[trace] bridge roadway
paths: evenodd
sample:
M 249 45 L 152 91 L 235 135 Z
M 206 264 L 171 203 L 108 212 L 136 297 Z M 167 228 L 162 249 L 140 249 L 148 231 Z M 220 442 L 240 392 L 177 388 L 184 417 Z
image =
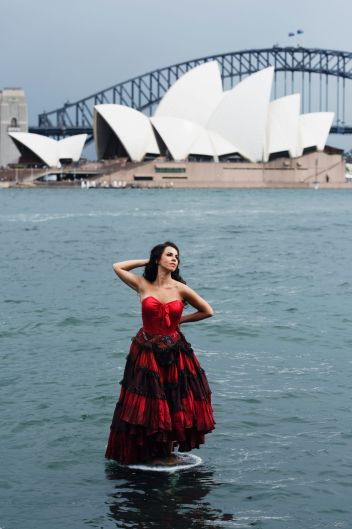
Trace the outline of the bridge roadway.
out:
M 93 131 L 92 127 L 57 127 L 47 128 L 36 126 L 29 126 L 28 131 L 33 133 L 40 134 L 47 136 L 53 136 L 58 138 L 62 138 L 73 135 L 78 134 L 82 134 L 84 133 L 88 135 L 87 144 L 93 140 Z M 352 126 L 341 126 L 333 125 L 330 130 L 330 134 L 352 134 Z

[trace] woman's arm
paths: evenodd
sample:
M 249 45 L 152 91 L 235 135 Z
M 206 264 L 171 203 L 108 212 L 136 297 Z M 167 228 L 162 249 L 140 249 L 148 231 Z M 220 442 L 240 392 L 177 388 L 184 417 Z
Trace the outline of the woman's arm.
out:
M 113 264 L 113 269 L 119 278 L 131 288 L 139 292 L 141 283 L 141 277 L 135 274 L 130 272 L 132 269 L 145 266 L 149 261 L 149 259 L 140 259 L 138 260 L 130 260 L 122 262 L 118 262 Z
M 193 290 L 189 287 L 185 285 L 182 285 L 182 291 L 181 293 L 184 300 L 197 309 L 197 312 L 185 315 L 181 317 L 180 324 L 197 321 L 208 318 L 213 316 L 214 312 L 211 306 Z

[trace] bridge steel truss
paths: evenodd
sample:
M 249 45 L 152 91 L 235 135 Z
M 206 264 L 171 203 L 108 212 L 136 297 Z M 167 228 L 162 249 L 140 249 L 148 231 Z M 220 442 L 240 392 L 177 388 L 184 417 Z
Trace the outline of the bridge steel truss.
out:
M 352 83 L 345 82 L 352 79 L 352 53 L 339 51 L 298 47 L 274 47 L 265 49 L 254 49 L 209 56 L 191 60 L 149 72 L 117 84 L 73 103 L 67 103 L 62 107 L 49 112 L 44 112 L 38 116 L 38 127 L 30 127 L 30 131 L 58 138 L 80 133 L 88 133 L 92 137 L 93 106 L 98 104 L 111 103 L 126 105 L 150 115 L 165 93 L 179 77 L 196 66 L 215 60 L 219 63 L 224 88 L 228 89 L 247 76 L 269 66 L 275 66 L 274 85 L 274 98 L 299 91 L 301 95 L 303 112 L 331 110 L 335 112 L 335 121 L 331 133 L 352 134 Z M 297 74 L 301 73 L 297 84 Z M 333 78 L 336 82 L 331 86 Z M 350 125 L 346 124 L 349 119 Z

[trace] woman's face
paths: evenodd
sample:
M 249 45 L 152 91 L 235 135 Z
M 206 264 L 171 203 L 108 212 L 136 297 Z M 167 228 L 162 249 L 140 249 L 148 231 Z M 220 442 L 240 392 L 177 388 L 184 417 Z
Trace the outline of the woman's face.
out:
M 175 271 L 178 266 L 179 262 L 179 258 L 178 253 L 176 249 L 170 246 L 167 246 L 164 250 L 158 263 L 158 265 L 171 272 Z

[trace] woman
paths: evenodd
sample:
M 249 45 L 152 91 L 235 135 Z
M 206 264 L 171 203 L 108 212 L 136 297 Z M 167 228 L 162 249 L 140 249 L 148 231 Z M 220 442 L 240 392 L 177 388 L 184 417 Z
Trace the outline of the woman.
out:
M 209 304 L 194 291 L 186 285 L 179 272 L 179 252 L 177 246 L 170 241 L 153 247 L 149 260 L 134 260 L 116 263 L 112 266 L 118 277 L 130 287 L 139 293 L 142 309 L 143 326 L 134 338 L 127 359 L 120 396 L 113 416 L 108 444 L 105 456 L 125 464 L 145 462 L 173 464 L 177 459 L 171 454 L 176 445 L 180 452 L 186 452 L 199 447 L 204 441 L 204 435 L 214 429 L 214 422 L 211 404 L 211 394 L 205 374 L 191 348 L 179 328 L 180 324 L 201 320 L 213 316 L 213 311 Z M 186 302 L 192 305 L 197 311 L 182 317 L 183 307 Z M 145 266 L 143 276 L 136 275 L 129 270 Z

